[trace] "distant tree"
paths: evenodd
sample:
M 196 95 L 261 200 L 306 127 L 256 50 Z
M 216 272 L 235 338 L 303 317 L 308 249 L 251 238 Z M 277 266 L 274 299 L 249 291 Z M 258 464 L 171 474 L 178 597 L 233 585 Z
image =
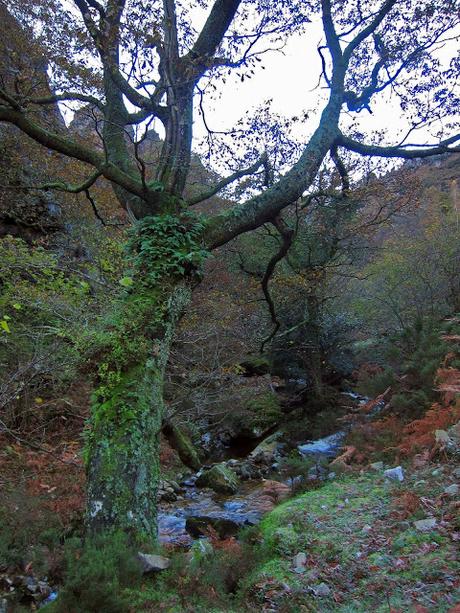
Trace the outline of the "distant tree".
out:
M 271 330 L 262 341 L 262 348 L 267 348 L 272 354 L 275 372 L 284 372 L 288 377 L 304 379 L 310 406 L 324 406 L 329 390 L 327 382 L 346 366 L 350 367 L 350 344 L 355 318 L 348 308 L 343 308 L 342 292 L 350 293 L 350 282 L 355 279 L 357 288 L 367 263 L 374 258 L 380 242 L 376 237 L 390 230 L 396 218 L 414 213 L 418 206 L 419 183 L 410 176 L 410 172 L 401 169 L 380 179 L 366 174 L 351 191 L 349 175 L 363 175 L 367 169 L 356 159 L 354 164 L 348 163 L 349 173 L 342 167 L 342 178 L 337 170 L 321 173 L 309 194 L 303 198 L 284 216 L 285 234 L 289 242 L 287 253 L 278 231 L 267 226 L 253 234 L 244 236 L 235 241 L 235 251 L 239 267 L 246 273 L 260 280 L 271 318 Z M 276 260 L 276 267 L 269 266 Z
M 88 174 L 80 184 L 70 185 L 61 177 L 44 188 L 86 193 L 101 176 L 109 180 L 119 201 L 135 224 L 130 253 L 135 272 L 122 280 L 127 290 L 125 300 L 102 338 L 93 339 L 99 380 L 87 444 L 88 480 L 87 522 L 92 531 L 119 527 L 142 539 L 156 537 L 156 492 L 158 481 L 158 440 L 163 409 L 162 380 L 174 326 L 189 299 L 193 273 L 207 252 L 269 222 L 282 229 L 281 213 L 308 191 L 326 158 L 336 159 L 342 148 L 366 156 L 416 158 L 459 149 L 460 134 L 450 118 L 459 103 L 453 89 L 460 69 L 458 56 L 445 68 L 438 58 L 437 49 L 454 36 L 459 23 L 459 1 L 405 0 L 318 0 L 312 1 L 220 0 L 191 3 L 138 0 L 8 0 L 3 2 L 40 43 L 53 80 L 53 93 L 43 95 L 35 90 L 36 68 L 27 62 L 27 47 L 15 54 L 0 80 L 0 121 L 12 124 L 45 147 L 87 164 Z M 195 96 L 221 85 L 228 70 L 249 79 L 262 52 L 297 32 L 301 34 L 314 16 L 320 15 L 325 38 L 318 50 L 322 60 L 322 83 L 328 90 L 322 113 L 312 118 L 312 136 L 293 157 L 292 166 L 273 176 L 266 151 L 249 152 L 248 163 L 188 202 L 183 196 L 191 159 Z M 371 111 L 376 97 L 390 91 L 410 121 L 410 134 L 425 124 L 437 129 L 433 144 L 422 147 L 404 142 L 387 145 L 345 128 L 344 115 Z M 92 106 L 102 146 L 88 146 L 70 137 L 66 131 L 45 125 L 38 110 L 58 102 L 81 102 Z M 242 202 L 201 220 L 191 214 L 189 207 L 209 198 L 233 182 L 258 171 L 265 180 L 258 191 Z M 165 133 L 160 156 L 152 169 L 140 156 L 138 143 L 154 119 L 161 123 Z M 192 25 L 204 12 L 207 16 L 202 27 Z

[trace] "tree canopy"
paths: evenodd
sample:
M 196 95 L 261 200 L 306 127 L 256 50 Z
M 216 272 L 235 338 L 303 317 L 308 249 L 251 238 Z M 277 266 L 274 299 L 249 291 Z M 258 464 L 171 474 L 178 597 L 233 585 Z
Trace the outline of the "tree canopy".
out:
M 0 121 L 9 122 L 46 147 L 87 164 L 88 175 L 80 185 L 68 185 L 60 178 L 52 187 L 75 192 L 88 189 L 102 176 L 111 181 L 120 202 L 135 219 L 194 205 L 251 173 L 263 176 L 256 193 L 208 222 L 205 243 L 211 248 L 271 220 L 309 189 L 327 155 L 337 162 L 337 154 L 344 150 L 367 156 L 415 158 L 458 149 L 459 137 L 453 117 L 459 101 L 455 90 L 460 64 L 453 44 L 451 61 L 440 60 L 440 49 L 448 47 L 458 32 L 459 8 L 457 0 L 435 3 L 430 0 L 388 0 L 381 2 L 329 0 L 302 2 L 229 1 L 185 3 L 168 0 L 149 2 L 142 0 L 77 0 L 73 2 L 8 0 L 5 5 L 33 35 L 51 75 L 52 93 L 37 92 L 36 79 L 43 74 L 43 65 L 31 66 L 20 53 L 11 58 L 13 65 L 2 74 Z M 190 168 L 194 117 L 207 93 L 221 87 L 227 74 L 234 72 L 242 81 L 269 61 L 269 52 L 295 33 L 307 36 L 310 21 L 321 19 L 324 37 L 317 50 L 323 64 L 319 82 L 328 92 L 321 114 L 310 118 L 313 136 L 293 153 L 291 166 L 274 173 L 266 143 L 251 143 L 250 151 L 241 151 L 245 144 L 240 135 L 241 167 L 188 201 L 184 201 L 184 190 Z M 350 115 L 371 111 L 378 98 L 389 93 L 400 102 L 401 114 L 408 119 L 409 131 L 399 144 L 368 137 L 354 129 Z M 43 124 L 37 111 L 44 106 L 64 101 L 89 105 L 101 143 L 92 147 L 72 139 L 64 130 L 56 131 Z M 154 120 L 161 124 L 164 134 L 162 149 L 156 164 L 146 164 L 139 153 L 139 142 Z M 434 135 L 431 143 L 416 142 L 417 130 L 426 125 Z

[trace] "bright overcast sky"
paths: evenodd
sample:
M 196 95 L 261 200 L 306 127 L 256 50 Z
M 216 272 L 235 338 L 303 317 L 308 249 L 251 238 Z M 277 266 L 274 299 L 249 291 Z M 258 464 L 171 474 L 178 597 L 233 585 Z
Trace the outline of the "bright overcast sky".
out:
M 317 126 L 324 99 L 329 95 L 323 80 L 320 88 L 317 87 L 321 70 L 321 64 L 317 48 L 319 41 L 324 37 L 320 21 L 316 21 L 308 25 L 304 35 L 291 36 L 282 52 L 269 52 L 264 59 L 265 71 L 259 68 L 251 79 L 241 83 L 238 78 L 228 78 L 227 83 L 221 85 L 221 96 L 213 104 L 209 103 L 205 104 L 207 124 L 214 130 L 227 130 L 233 127 L 238 120 L 245 112 L 258 106 L 266 99 L 273 99 L 272 111 L 288 116 L 299 115 L 304 111 L 313 111 L 303 136 L 308 137 Z M 368 133 L 373 130 L 385 130 L 388 135 L 388 144 L 396 144 L 398 140 L 406 131 L 409 124 L 403 120 L 399 102 L 388 93 L 384 92 L 371 101 L 372 115 L 366 109 L 352 116 L 359 121 L 359 126 L 362 131 Z M 427 128 L 412 134 L 409 141 L 423 143 L 436 141 Z M 445 49 L 438 52 L 439 58 L 447 64 L 452 54 L 454 42 L 446 45 Z M 196 139 L 202 137 L 207 133 L 197 113 L 194 131 Z

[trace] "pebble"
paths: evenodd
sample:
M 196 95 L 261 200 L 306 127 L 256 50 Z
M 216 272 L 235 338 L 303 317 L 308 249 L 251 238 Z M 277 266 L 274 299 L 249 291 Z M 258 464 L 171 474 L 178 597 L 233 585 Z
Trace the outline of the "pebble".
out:
M 383 461 L 379 461 L 370 464 L 370 468 L 377 471 L 382 470 L 383 470 L 384 466 L 384 465 Z
M 385 470 L 384 472 L 384 476 L 389 479 L 402 482 L 403 480 L 404 482 L 404 472 L 401 466 L 397 466 L 397 467 Z
M 294 571 L 298 573 L 302 573 L 305 572 L 305 566 L 307 561 L 307 557 L 305 553 L 301 552 L 294 556 L 294 561 L 293 559 L 294 567 Z
M 316 586 L 314 586 L 311 588 L 315 596 L 319 596 L 322 597 L 330 595 L 331 591 L 329 587 L 326 583 L 322 582 Z
M 459 486 L 456 484 L 452 484 L 444 489 L 444 493 L 450 496 L 456 496 L 459 492 Z
M 437 524 L 437 520 L 434 518 L 426 518 L 428 519 L 419 520 L 414 522 L 414 525 L 416 529 L 423 532 L 424 531 L 429 531 L 435 528 Z

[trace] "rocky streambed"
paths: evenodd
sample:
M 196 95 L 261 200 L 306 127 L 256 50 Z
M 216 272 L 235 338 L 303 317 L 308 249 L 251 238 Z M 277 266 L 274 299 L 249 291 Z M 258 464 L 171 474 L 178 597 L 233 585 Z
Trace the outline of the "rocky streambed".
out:
M 288 477 L 283 470 L 283 460 L 294 448 L 287 446 L 282 431 L 276 431 L 263 440 L 245 457 L 232 458 L 205 466 L 196 473 L 176 482 L 163 482 L 160 496 L 158 521 L 160 542 L 164 544 L 189 547 L 194 539 L 206 536 L 211 528 L 221 538 L 234 535 L 243 527 L 257 524 L 265 513 L 270 511 L 281 501 L 290 495 L 292 486 L 301 476 L 290 473 Z M 306 478 L 312 481 L 333 478 L 335 474 L 333 469 L 329 470 L 327 464 L 340 454 L 344 440 L 349 430 L 349 426 L 324 437 L 296 444 L 299 458 L 310 459 L 311 466 Z M 358 411 L 365 405 L 371 407 L 364 419 L 371 419 L 377 415 L 384 405 L 384 400 L 373 403 L 367 398 L 351 392 L 344 392 L 352 401 Z M 231 455 L 231 447 L 226 455 Z

